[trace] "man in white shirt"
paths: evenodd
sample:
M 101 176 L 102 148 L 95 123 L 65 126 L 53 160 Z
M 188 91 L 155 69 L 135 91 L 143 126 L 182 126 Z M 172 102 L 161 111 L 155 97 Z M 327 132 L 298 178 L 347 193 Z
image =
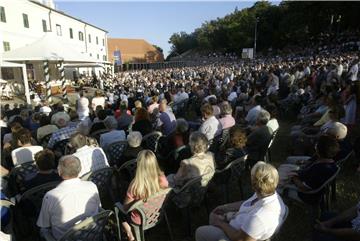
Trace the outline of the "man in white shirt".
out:
M 61 158 L 58 165 L 58 172 L 64 181 L 61 182 L 57 187 L 46 193 L 43 199 L 40 213 L 37 222 L 37 226 L 41 228 L 41 232 L 45 232 L 50 231 L 53 237 L 57 240 L 63 236 L 69 229 L 73 227 L 75 223 L 86 218 L 97 214 L 101 206 L 100 200 L 97 188 L 94 183 L 87 181 L 83 181 L 78 178 L 81 168 L 80 160 L 74 156 L 68 155 Z
M 21 129 L 18 133 L 18 143 L 19 148 L 14 149 L 11 153 L 12 159 L 14 166 L 20 165 L 26 162 L 34 161 L 34 157 L 36 153 L 43 150 L 43 146 L 33 146 L 31 143 L 31 133 L 29 130 L 25 129 Z
M 217 118 L 213 115 L 213 108 L 208 102 L 201 107 L 202 116 L 205 121 L 202 124 L 199 129 L 200 132 L 206 135 L 206 136 L 208 140 L 212 140 L 215 136 L 220 135 L 222 128 L 221 124 Z
M 76 108 L 78 116 L 79 116 L 79 120 L 83 120 L 87 117 L 89 116 L 89 101 L 87 97 L 85 97 L 83 91 L 80 92 L 80 97 L 77 101 L 76 104 Z
M 180 103 L 185 100 L 188 99 L 189 99 L 189 95 L 186 93 L 184 88 L 181 88 L 178 93 L 174 96 L 174 104 L 176 104 Z
M 255 194 L 247 200 L 223 205 L 214 209 L 210 215 L 209 221 L 210 225 L 198 228 L 196 232 L 196 241 L 240 240 L 245 241 L 268 240 L 281 226 L 285 220 L 286 216 L 286 207 L 281 198 L 275 191 L 278 184 L 279 178 L 278 171 L 271 165 L 263 162 L 259 162 L 251 169 L 251 181 Z
M 104 124 L 109 131 L 109 132 L 100 135 L 100 145 L 104 150 L 109 144 L 120 141 L 125 141 L 126 139 L 126 135 L 125 131 L 121 130 L 116 130 L 118 125 L 118 123 L 114 116 L 109 116 L 104 120 Z
M 70 142 L 69 144 L 72 150 L 76 150 L 76 152 L 72 154 L 80 160 L 81 164 L 81 170 L 79 173 L 79 177 L 80 177 L 89 172 L 92 171 L 92 172 L 109 166 L 107 158 L 102 148 L 96 147 L 91 146 L 87 145 L 87 138 L 83 134 L 77 133 L 70 138 Z

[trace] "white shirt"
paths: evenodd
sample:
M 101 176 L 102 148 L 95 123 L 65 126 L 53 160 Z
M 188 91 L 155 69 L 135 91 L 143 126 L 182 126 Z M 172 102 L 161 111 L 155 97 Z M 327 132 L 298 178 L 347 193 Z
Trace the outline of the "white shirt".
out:
M 273 132 L 277 131 L 279 127 L 279 123 L 278 123 L 277 119 L 273 118 L 269 120 L 267 124 L 267 126 L 271 128 Z
M 235 99 L 237 98 L 237 94 L 234 90 L 233 93 L 232 91 L 228 97 L 228 101 L 231 102 Z
M 125 131 L 121 130 L 112 130 L 112 131 L 105 133 L 101 135 L 100 136 L 100 145 L 103 149 L 104 148 L 110 144 L 115 142 L 122 141 L 126 140 L 126 136 Z
M 82 97 L 78 100 L 77 101 L 77 114 L 79 115 L 79 119 L 82 120 L 86 117 L 89 116 L 89 101 L 86 97 Z
M 351 81 L 355 81 L 357 80 L 358 70 L 358 64 L 354 64 L 356 65 L 353 65 L 350 69 L 349 73 L 351 73 L 350 79 Z
M 78 176 L 80 177 L 87 173 L 91 171 L 95 171 L 109 166 L 107 158 L 102 148 L 96 147 L 92 147 L 85 145 L 77 150 L 73 155 L 79 158 L 81 163 L 81 170 Z
M 103 97 L 94 97 L 92 100 L 92 107 L 94 111 L 98 105 L 102 106 L 104 109 L 105 103 L 105 98 Z
M 213 138 L 221 133 L 222 128 L 221 124 L 215 116 L 212 116 L 204 122 L 202 124 L 199 129 L 200 132 L 206 135 L 206 136 L 208 140 L 212 140 Z
M 53 236 L 57 240 L 62 236 L 79 221 L 83 220 L 86 218 L 97 214 L 101 205 L 97 187 L 94 183 L 87 181 L 82 181 L 77 178 L 62 181 L 57 187 L 47 192 L 43 199 L 41 210 L 37 222 L 37 226 L 44 228 L 50 228 Z
M 246 117 L 245 116 L 245 120 L 251 125 L 254 125 L 256 122 L 258 116 L 262 109 L 263 108 L 259 105 L 258 105 L 254 107 L 249 110 Z
M 238 230 L 242 230 L 255 240 L 267 240 L 279 229 L 282 224 L 284 220 L 286 209 L 285 205 L 279 195 L 276 193 L 272 195 L 264 198 L 257 201 L 252 205 L 251 204 L 252 201 L 257 198 L 256 193 L 250 198 L 243 203 L 235 217 L 231 220 L 229 224 L 234 228 Z
M 20 165 L 26 162 L 33 161 L 34 161 L 34 157 L 36 153 L 43 150 L 43 147 L 41 146 L 29 146 L 27 147 L 21 147 L 14 149 L 11 153 L 12 159 L 14 166 Z

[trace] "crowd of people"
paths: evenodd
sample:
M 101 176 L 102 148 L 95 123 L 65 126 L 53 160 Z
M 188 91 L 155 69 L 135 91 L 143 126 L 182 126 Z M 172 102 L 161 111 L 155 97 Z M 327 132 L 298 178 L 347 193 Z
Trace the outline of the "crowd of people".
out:
M 244 156 L 244 172 L 251 169 L 251 184 L 254 194 L 246 200 L 220 206 L 211 212 L 208 226 L 198 227 L 195 237 L 197 241 L 228 240 L 266 240 L 278 231 L 286 218 L 288 210 L 282 199 L 286 197 L 309 204 L 318 203 L 322 192 L 313 192 L 322 188 L 339 171 L 340 165 L 353 151 L 357 155 L 359 142 L 349 131 L 358 129 L 357 106 L 360 98 L 359 53 L 349 51 L 308 56 L 264 58 L 251 61 L 241 61 L 231 57 L 229 61 L 202 64 L 197 66 L 154 70 L 138 70 L 118 73 L 111 80 L 103 82 L 105 91 L 97 90 L 93 93 L 83 87 L 92 85 L 91 81 L 82 83 L 75 106 L 68 106 L 61 102 L 54 104 L 44 100 L 38 106 L 6 105 L 1 109 L 1 187 L 2 199 L 18 198 L 26 191 L 43 184 L 58 181 L 59 185 L 45 194 L 36 224 L 41 233 L 50 232 L 57 240 L 77 222 L 100 211 L 102 206 L 96 184 L 80 179 L 89 173 L 108 167 L 118 168 L 128 161 L 136 159 L 137 166 L 135 174 L 128 182 L 124 195 L 115 195 L 127 210 L 138 200 L 145 200 L 165 188 L 180 189 L 195 177 L 203 177 L 202 186 L 208 186 L 217 171 L 227 167 L 232 162 Z M 315 225 L 314 241 L 337 240 L 360 240 L 360 216 L 358 208 L 352 208 L 344 214 Z M 278 119 L 297 115 L 297 122 L 288 133 L 293 144 L 292 154 L 277 168 L 265 162 L 269 146 L 281 128 Z M 19 189 L 11 177 L 15 169 L 29 163 L 35 163 L 38 172 L 23 179 L 25 188 Z M 136 240 L 129 222 L 141 225 L 139 213 L 132 212 L 128 219 L 122 219 L 121 225 L 129 241 Z M 126 143 L 126 147 L 116 161 L 110 159 L 109 148 L 113 143 Z M 150 148 L 145 141 L 150 135 L 159 135 L 155 148 Z M 6 231 L 8 210 L 2 208 L 2 231 Z

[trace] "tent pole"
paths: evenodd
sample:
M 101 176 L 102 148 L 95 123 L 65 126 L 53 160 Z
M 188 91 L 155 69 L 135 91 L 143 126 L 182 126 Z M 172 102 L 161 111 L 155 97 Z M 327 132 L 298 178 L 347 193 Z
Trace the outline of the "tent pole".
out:
M 29 89 L 28 79 L 27 77 L 26 66 L 24 63 L 22 66 L 22 70 L 24 83 L 25 91 L 26 101 L 29 106 L 31 103 Z
M 49 65 L 49 61 L 47 60 L 46 59 L 43 63 L 44 75 L 46 86 L 46 99 L 50 99 L 51 95 L 51 85 L 50 80 Z
M 60 80 L 62 84 L 62 89 L 63 99 L 67 99 L 67 89 L 65 76 L 64 67 L 64 62 L 62 59 L 60 62 L 60 66 L 59 66 L 58 70 L 60 73 Z

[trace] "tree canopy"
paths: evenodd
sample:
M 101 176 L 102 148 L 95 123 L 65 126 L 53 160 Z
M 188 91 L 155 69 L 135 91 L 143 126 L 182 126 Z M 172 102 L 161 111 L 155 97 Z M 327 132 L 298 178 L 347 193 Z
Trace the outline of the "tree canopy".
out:
M 263 0 L 262 2 L 256 2 L 251 8 L 245 8 L 240 11 L 236 10 L 222 18 L 218 18 L 204 23 L 192 33 L 181 32 L 175 33 L 170 37 L 169 42 L 172 46 L 170 55 L 175 56 L 183 53 L 191 49 L 196 49 L 210 51 L 220 51 L 241 53 L 242 48 L 250 48 L 254 46 L 255 24 L 258 17 L 257 32 L 257 50 L 265 50 L 272 48 L 278 49 L 288 45 L 301 45 L 306 43 L 312 37 L 325 32 L 348 31 L 357 30 L 360 28 L 359 24 L 360 2 L 327 2 L 323 1 L 313 2 L 294 2 L 290 1 L 282 2 L 277 6 Z

